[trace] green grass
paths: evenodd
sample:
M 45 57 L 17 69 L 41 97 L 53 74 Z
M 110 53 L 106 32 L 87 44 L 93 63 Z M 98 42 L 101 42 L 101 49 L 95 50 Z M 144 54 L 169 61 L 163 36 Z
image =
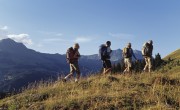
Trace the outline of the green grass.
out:
M 165 65 L 161 66 L 162 67 L 156 70 L 162 73 L 166 73 L 167 72 L 171 73 L 175 73 L 179 71 L 180 61 L 180 49 L 177 50 L 168 55 L 164 58 L 163 58 L 165 62 Z
M 164 58 L 164 60 L 168 60 L 168 58 L 177 59 L 179 60 L 180 58 L 180 49 L 177 49 L 177 50 L 168 55 Z
M 148 109 L 152 110 L 156 109 L 161 110 L 161 109 L 165 110 L 167 109 L 171 110 L 176 109 L 180 109 L 180 71 L 173 74 L 171 73 L 161 74 L 163 73 L 156 73 L 148 74 L 150 73 L 131 75 L 132 76 L 126 75 L 109 75 L 107 76 L 97 75 L 82 79 L 79 83 L 74 83 L 74 81 L 71 81 L 64 83 L 62 81 L 58 81 L 54 83 L 41 83 L 36 86 L 31 86 L 31 89 L 26 89 L 23 93 L 9 97 L 0 101 L 0 106 L 7 106 L 11 110 L 23 110 L 27 109 L 31 110 L 35 109 L 36 110 L 49 110 L 68 109 L 72 110 L 87 109 L 92 109 L 92 110 L 96 109 L 100 110 L 109 109 L 121 109 L 125 110 L 138 109 L 146 110 Z

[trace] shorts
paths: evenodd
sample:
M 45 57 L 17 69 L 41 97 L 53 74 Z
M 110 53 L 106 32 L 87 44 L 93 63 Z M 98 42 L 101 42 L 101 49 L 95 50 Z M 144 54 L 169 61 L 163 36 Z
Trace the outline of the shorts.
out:
M 132 67 L 132 58 L 124 58 L 125 67 L 130 67 L 128 68 Z
M 147 68 L 147 66 L 150 70 L 152 67 L 152 57 L 145 57 L 145 61 L 146 63 L 145 67 Z
M 112 68 L 111 61 L 109 60 L 103 60 L 103 68 Z
M 80 71 L 78 61 L 77 61 L 73 63 L 70 63 L 70 73 L 76 72 L 76 73 L 80 74 Z

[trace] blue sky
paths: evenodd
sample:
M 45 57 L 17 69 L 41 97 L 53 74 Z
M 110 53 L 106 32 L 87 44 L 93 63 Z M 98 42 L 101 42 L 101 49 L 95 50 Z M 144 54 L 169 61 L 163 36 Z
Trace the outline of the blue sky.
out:
M 132 42 L 132 48 L 137 50 L 141 50 L 143 43 L 151 38 L 154 42 L 154 54 L 159 52 L 163 57 L 180 47 L 180 0 L 12 0 L 0 0 L 0 39 L 9 37 L 19 42 L 23 42 L 27 47 L 44 53 L 57 53 L 64 54 L 68 47 L 72 46 L 74 42 L 78 42 L 81 46 L 80 50 L 81 54 L 88 55 L 98 53 L 98 46 L 109 40 L 112 42 L 112 49 L 123 48 L 128 42 Z

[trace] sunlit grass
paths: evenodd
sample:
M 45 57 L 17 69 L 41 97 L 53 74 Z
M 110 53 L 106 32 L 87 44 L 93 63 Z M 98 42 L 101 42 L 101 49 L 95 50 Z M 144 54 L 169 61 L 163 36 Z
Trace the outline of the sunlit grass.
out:
M 82 78 L 80 82 L 76 83 L 73 81 L 69 81 L 65 83 L 59 80 L 53 83 L 44 83 L 42 82 L 38 84 L 32 85 L 26 89 L 25 89 L 23 93 L 4 99 L 0 101 L 0 106 L 5 105 L 12 110 L 18 109 L 22 110 L 27 109 L 38 109 L 36 110 L 43 109 L 47 110 L 60 109 L 119 109 L 162 109 L 179 109 L 180 105 L 180 71 L 175 73 L 154 73 L 150 74 L 148 73 L 132 75 L 119 75 L 121 74 L 114 75 L 110 75 L 104 76 L 99 74 L 94 76 L 91 76 L 86 78 Z

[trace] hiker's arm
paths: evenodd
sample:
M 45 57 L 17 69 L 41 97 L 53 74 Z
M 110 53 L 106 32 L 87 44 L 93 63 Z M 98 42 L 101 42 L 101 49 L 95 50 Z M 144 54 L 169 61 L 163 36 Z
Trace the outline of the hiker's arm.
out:
M 112 53 L 112 50 L 110 50 L 110 53 Z
M 79 58 L 80 56 L 79 50 L 78 52 L 77 50 L 74 56 L 74 58 Z
M 67 51 L 66 56 L 66 58 L 69 59 L 70 57 L 69 58 L 69 53 Z
M 112 51 L 112 50 L 109 46 L 109 52 L 111 55 Z
M 79 52 L 78 50 L 78 57 L 82 57 L 81 56 Z

